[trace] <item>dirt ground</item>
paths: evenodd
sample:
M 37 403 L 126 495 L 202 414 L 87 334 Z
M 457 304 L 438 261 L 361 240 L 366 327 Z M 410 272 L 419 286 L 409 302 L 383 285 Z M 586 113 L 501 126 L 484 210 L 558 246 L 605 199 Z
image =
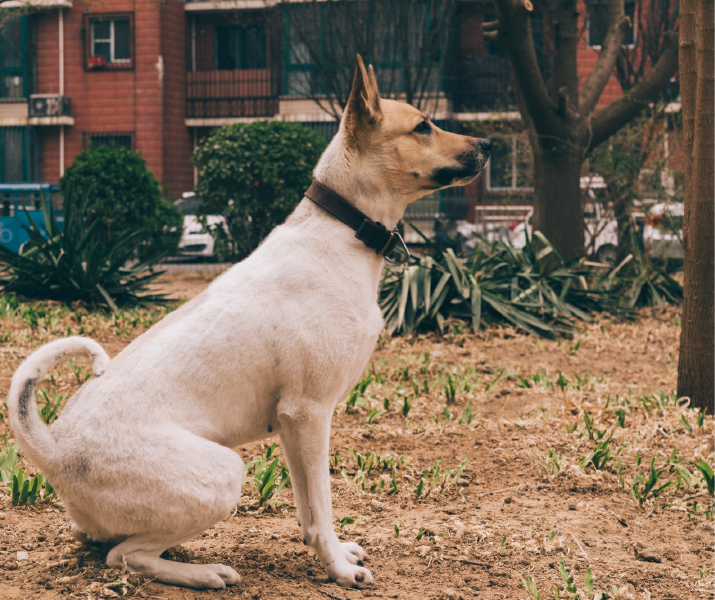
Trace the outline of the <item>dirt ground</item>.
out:
M 381 338 L 359 392 L 339 402 L 334 415 L 331 456 L 333 514 L 339 538 L 357 542 L 367 550 L 375 585 L 367 590 L 345 590 L 330 583 L 312 551 L 301 544 L 290 485 L 263 507 L 250 481 L 234 514 L 201 536 L 166 554 L 183 562 L 228 564 L 240 572 L 242 583 L 225 591 L 197 591 L 159 584 L 105 566 L 107 547 L 85 547 L 72 539 L 61 500 L 39 500 L 32 506 L 12 506 L 9 495 L 0 496 L 0 598 L 95 598 L 121 596 L 178 600 L 205 598 L 380 598 L 511 599 L 554 598 L 554 585 L 562 598 L 593 598 L 597 591 L 608 592 L 602 598 L 696 599 L 713 597 L 713 500 L 694 465 L 700 458 L 713 465 L 713 421 L 667 395 L 676 385 L 680 317 L 677 310 L 647 311 L 633 324 L 602 320 L 586 325 L 574 339 L 550 341 L 495 328 L 474 336 L 456 326 L 444 337 Z M 0 396 L 5 397 L 13 371 L 42 342 L 72 334 L 92 335 L 113 357 L 165 313 L 136 311 L 119 316 L 97 316 L 57 308 L 43 312 L 4 309 L 0 297 Z M 50 393 L 72 394 L 86 375 L 80 366 L 62 366 L 39 385 Z M 176 297 L 193 297 L 210 282 L 211 276 L 192 274 L 165 278 L 162 285 Z M 264 454 L 275 439 L 236 449 L 245 461 Z M 0 427 L 8 445 L 14 441 L 5 414 Z M 594 454 L 611 435 L 606 462 Z M 659 480 L 647 491 L 652 459 Z M 520 578 L 536 586 L 531 596 Z M 567 581 L 559 575 L 562 556 Z

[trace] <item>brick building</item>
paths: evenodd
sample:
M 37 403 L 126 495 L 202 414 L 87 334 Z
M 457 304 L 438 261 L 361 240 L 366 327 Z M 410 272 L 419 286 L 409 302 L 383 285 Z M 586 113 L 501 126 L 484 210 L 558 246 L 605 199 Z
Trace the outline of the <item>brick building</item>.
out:
M 305 95 L 311 76 L 311 62 L 292 46 L 286 20 L 275 16 L 282 8 L 264 0 L 87 0 L 7 0 L 2 3 L 2 34 L 0 38 L 0 183 L 37 181 L 57 182 L 76 154 L 92 143 L 111 141 L 141 151 L 169 198 L 193 189 L 195 176 L 190 159 L 193 147 L 212 127 L 265 117 L 299 121 L 331 138 L 338 124 Z M 459 1 L 443 76 L 436 84 L 438 123 L 457 131 L 474 122 L 515 118 L 513 113 L 494 110 L 509 95 L 509 68 L 503 51 L 484 42 L 480 28 L 494 10 L 488 2 Z M 463 193 L 474 201 L 529 200 L 529 173 L 523 174 L 516 136 L 497 136 L 500 171 L 491 171 Z M 578 58 L 580 72 L 586 76 L 596 60 L 605 14 L 597 5 L 584 12 L 584 32 Z M 548 68 L 543 21 L 535 10 L 532 28 L 543 68 Z M 622 93 L 618 82 L 612 77 L 599 104 L 609 104 Z

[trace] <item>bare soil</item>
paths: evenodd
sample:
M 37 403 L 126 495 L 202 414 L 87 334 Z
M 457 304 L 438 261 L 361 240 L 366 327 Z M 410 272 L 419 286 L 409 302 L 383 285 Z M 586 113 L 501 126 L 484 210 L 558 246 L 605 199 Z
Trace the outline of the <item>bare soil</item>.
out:
M 583 599 L 602 589 L 615 598 L 691 599 L 713 597 L 713 541 L 712 500 L 693 464 L 702 458 L 713 465 L 713 420 L 707 416 L 699 428 L 696 413 L 681 402 L 650 395 L 675 389 L 680 328 L 678 310 L 644 311 L 635 324 L 603 320 L 589 324 L 572 340 L 546 341 L 505 329 L 491 329 L 476 336 L 454 328 L 448 335 L 382 339 L 365 376 L 372 379 L 351 409 L 342 399 L 334 413 L 332 445 L 333 512 L 339 537 L 360 543 L 368 552 L 375 585 L 364 591 L 342 589 L 329 582 L 311 550 L 301 544 L 289 484 L 270 504 L 261 506 L 249 483 L 236 513 L 194 540 L 166 554 L 177 561 L 228 564 L 241 573 L 242 583 L 225 591 L 199 591 L 158 584 L 104 565 L 107 547 L 85 547 L 72 539 L 61 500 L 42 500 L 31 506 L 12 506 L 9 496 L 0 496 L 0 598 L 95 598 L 119 596 L 172 599 L 218 598 L 440 598 L 529 599 L 520 577 L 533 579 L 544 598 L 552 598 L 554 585 L 569 599 L 559 569 L 561 556 Z M 0 395 L 6 396 L 13 371 L 41 343 L 70 334 L 90 334 L 114 356 L 165 313 L 140 311 L 119 318 L 57 311 L 32 322 L 32 317 L 0 317 Z M 639 506 L 630 490 L 639 473 L 650 473 L 651 459 L 662 469 L 673 451 L 692 475 L 689 487 L 673 469 L 665 469 L 655 486 L 674 483 Z M 194 297 L 213 277 L 188 274 L 164 278 L 163 286 L 177 297 Z M 73 394 L 85 372 L 65 365 L 40 385 L 60 393 Z M 599 430 L 612 432 L 611 459 L 600 469 L 579 464 L 595 450 Z M 348 448 L 364 456 L 371 452 L 400 466 L 393 471 L 382 463 L 365 475 Z M 247 463 L 277 439 L 236 449 Z M 0 428 L 8 444 L 14 441 L 5 416 Z M 596 584 L 588 594 L 584 581 L 589 566 Z M 455 473 L 466 456 L 466 466 L 458 479 Z M 557 382 L 560 371 L 566 380 L 563 392 Z M 450 380 L 455 388 L 453 403 L 447 390 Z M 411 407 L 405 418 L 405 398 Z M 430 474 L 423 472 L 442 461 Z

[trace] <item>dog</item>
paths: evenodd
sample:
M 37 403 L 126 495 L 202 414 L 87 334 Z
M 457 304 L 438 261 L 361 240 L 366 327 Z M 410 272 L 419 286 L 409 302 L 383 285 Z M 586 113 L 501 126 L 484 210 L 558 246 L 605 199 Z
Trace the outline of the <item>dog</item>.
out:
M 142 574 L 157 581 L 186 587 L 223 589 L 241 580 L 235 569 L 219 564 L 182 564 L 159 557 L 165 551 L 195 537 L 229 515 L 240 501 L 244 464 L 232 447 L 278 435 L 291 475 L 299 526 L 304 543 L 312 547 L 331 580 L 344 587 L 363 588 L 374 583 L 363 563 L 368 555 L 357 543 L 340 543 L 333 526 L 329 470 L 329 436 L 334 407 L 361 377 L 384 324 L 377 298 L 384 257 L 359 240 L 347 226 L 306 196 L 283 225 L 277 227 L 251 255 L 215 280 L 205 291 L 143 334 L 111 361 L 99 344 L 82 336 L 58 340 L 41 347 L 19 367 L 12 380 L 8 403 L 11 425 L 20 448 L 47 476 L 65 505 L 74 537 L 84 543 L 112 543 L 106 564 Z M 441 131 L 419 110 L 407 104 L 380 98 L 374 72 L 359 56 L 352 89 L 338 132 L 314 169 L 315 180 L 345 198 L 358 210 L 389 229 L 396 227 L 408 204 L 435 190 L 468 183 L 483 169 L 489 157 L 489 141 Z M 88 357 L 94 374 L 69 401 L 50 429 L 38 418 L 33 391 L 42 375 L 69 357 Z

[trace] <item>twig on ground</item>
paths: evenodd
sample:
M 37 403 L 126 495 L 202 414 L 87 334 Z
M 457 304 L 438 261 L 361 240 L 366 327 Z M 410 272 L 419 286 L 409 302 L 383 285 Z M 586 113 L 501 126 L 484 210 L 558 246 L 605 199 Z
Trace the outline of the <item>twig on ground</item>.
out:
M 519 484 L 519 485 L 501 489 L 493 491 L 483 493 L 478 496 L 480 498 L 486 496 L 495 494 L 520 488 L 524 484 Z
M 492 568 L 493 565 L 476 561 L 468 560 L 461 560 L 460 562 L 463 564 L 469 565 L 482 566 L 488 568 Z
M 335 600 L 346 600 L 346 598 L 334 592 L 330 588 L 324 587 L 314 588 L 319 592 Z
M 585 558 L 589 558 L 587 554 L 584 550 L 579 541 L 572 533 L 571 536 L 577 545 L 579 549 Z

